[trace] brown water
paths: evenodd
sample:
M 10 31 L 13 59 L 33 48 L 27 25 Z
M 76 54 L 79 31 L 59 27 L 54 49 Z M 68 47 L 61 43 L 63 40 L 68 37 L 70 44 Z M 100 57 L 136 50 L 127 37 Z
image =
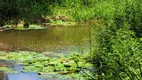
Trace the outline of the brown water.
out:
M 71 26 L 69 27 L 57 26 L 55 27 L 47 27 L 47 29 L 43 30 L 37 30 L 19 31 L 12 31 L 14 30 L 0 32 L 0 50 L 26 50 L 40 52 L 46 51 L 59 52 L 67 52 L 71 50 L 76 50 L 82 47 L 82 46 L 86 46 L 84 47 L 85 49 L 88 43 L 89 28 L 88 27 L 80 26 Z

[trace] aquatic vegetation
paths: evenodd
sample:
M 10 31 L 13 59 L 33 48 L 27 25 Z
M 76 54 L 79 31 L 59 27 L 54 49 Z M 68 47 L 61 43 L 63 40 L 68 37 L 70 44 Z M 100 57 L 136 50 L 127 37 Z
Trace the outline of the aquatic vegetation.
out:
M 33 25 L 24 24 L 26 25 L 15 26 L 17 25 L 4 25 L 3 27 L 3 31 L 6 30 L 12 30 L 10 29 L 17 30 L 25 30 L 38 29 L 44 29 L 46 28 L 40 25 L 36 25 L 32 24 Z
M 36 67 L 36 66 L 25 66 L 23 70 L 21 71 L 24 72 L 37 72 L 41 69 Z
M 55 74 L 43 74 L 45 75 L 40 75 L 40 77 L 48 80 L 52 79 L 59 80 L 75 80 L 73 79 L 78 80 L 87 80 L 87 78 L 84 78 L 82 74 L 81 75 L 79 74 L 71 74 L 67 75 Z
M 11 73 L 17 73 L 17 72 L 7 67 L 0 67 L 0 71 L 3 71 Z
M 76 22 L 72 22 L 68 21 L 64 22 L 61 20 L 53 21 L 53 20 L 49 23 L 43 23 L 42 25 L 30 24 L 32 25 L 28 24 L 25 24 L 17 26 L 18 25 L 4 25 L 1 29 L 0 27 L 0 31 L 13 30 L 36 30 L 45 29 L 46 27 L 44 26 L 60 26 L 58 25 L 67 26 L 71 26 L 69 25 L 73 26 L 71 25 L 76 25 Z
M 16 64 L 20 64 L 23 65 L 24 68 L 23 69 L 21 72 L 38 72 L 39 75 L 42 76 L 40 75 L 51 74 L 62 74 L 62 75 L 64 74 L 69 75 L 67 74 L 72 74 L 80 72 L 81 67 L 82 68 L 86 69 L 92 67 L 93 65 L 89 63 L 86 62 L 81 55 L 75 53 L 71 54 L 73 55 L 65 56 L 55 53 L 59 57 L 49 57 L 47 56 L 48 52 L 46 53 L 46 57 L 43 53 L 39 53 L 24 51 L 20 51 L 16 52 L 7 52 L 9 53 L 4 52 L 0 52 L 0 57 L 3 57 L 0 59 L 14 61 L 18 63 Z M 7 68 L 2 69 L 7 72 L 8 71 Z M 75 60 L 78 61 L 76 64 Z M 79 66 L 76 65 L 78 64 Z M 50 55 L 52 55 L 51 53 Z

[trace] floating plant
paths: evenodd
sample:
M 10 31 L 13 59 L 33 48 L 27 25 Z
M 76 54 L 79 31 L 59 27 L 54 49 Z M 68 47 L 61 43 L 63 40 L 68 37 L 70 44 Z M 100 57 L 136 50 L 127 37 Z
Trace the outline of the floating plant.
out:
M 60 74 L 65 75 L 72 74 L 80 72 L 81 69 L 86 69 L 93 66 L 93 64 L 87 63 L 83 57 L 81 55 L 77 54 L 72 54 L 68 56 L 62 56 L 64 55 L 57 57 L 50 57 L 41 53 L 30 52 L 26 51 L 20 51 L 18 52 L 0 52 L 0 55 L 1 59 L 6 60 L 14 61 L 18 63 L 16 64 L 20 64 L 23 65 L 23 70 L 20 72 L 38 72 L 38 73 L 40 76 L 46 74 Z M 2 68 L 3 70 L 7 72 L 8 70 L 8 68 Z

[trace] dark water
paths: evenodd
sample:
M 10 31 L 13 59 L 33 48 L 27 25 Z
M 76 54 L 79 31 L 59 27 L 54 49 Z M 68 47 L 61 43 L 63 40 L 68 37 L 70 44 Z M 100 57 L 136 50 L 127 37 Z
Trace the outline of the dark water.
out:
M 68 27 L 59 26 L 55 27 L 48 27 L 47 29 L 43 30 L 38 30 L 20 31 L 14 31 L 12 30 L 8 31 L 0 32 L 0 51 L 7 51 L 20 50 L 24 50 L 40 52 L 44 52 L 48 51 L 53 52 L 68 53 L 71 51 L 77 51 L 80 49 L 84 50 L 88 48 L 88 43 L 89 31 L 89 27 L 79 26 L 74 26 Z M 5 64 L 7 63 L 12 65 L 9 66 L 12 66 L 15 70 L 19 72 L 18 74 L 13 74 L 2 72 L 0 72 L 0 80 L 44 80 L 40 78 L 39 78 L 37 73 L 22 73 L 19 71 L 23 69 L 22 68 L 20 65 L 13 65 L 13 63 L 5 62 L 0 62 Z
M 89 29 L 88 27 L 76 26 L 65 27 L 61 26 L 56 26 L 58 27 L 49 27 L 45 30 L 38 30 L 20 31 L 8 31 L 0 32 L 0 50 L 25 50 L 41 52 L 46 51 L 60 52 L 64 51 L 68 51 L 72 49 L 76 49 L 78 46 L 78 48 L 84 45 L 85 46 L 87 46 L 88 42 Z

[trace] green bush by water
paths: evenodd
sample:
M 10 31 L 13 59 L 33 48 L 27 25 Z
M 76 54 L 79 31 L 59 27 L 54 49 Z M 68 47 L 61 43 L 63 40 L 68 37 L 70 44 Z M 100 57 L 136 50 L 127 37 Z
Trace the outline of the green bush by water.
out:
M 142 65 L 142 58 L 141 60 L 142 54 L 141 56 L 142 50 L 142 43 L 140 40 L 142 36 L 142 32 L 140 31 L 142 27 L 141 23 L 142 17 L 141 10 L 142 12 L 141 1 L 139 0 L 125 0 L 123 1 L 117 0 L 113 2 L 115 3 L 114 10 L 114 14 L 111 21 L 110 19 L 109 22 L 106 26 L 93 27 L 94 31 L 93 33 L 92 31 L 93 36 L 93 40 L 95 43 L 93 44 L 94 48 L 94 54 L 92 54 L 92 62 L 94 62 L 95 66 L 96 69 L 98 70 L 94 72 L 98 75 L 98 80 L 100 79 L 109 80 L 141 80 L 142 78 L 142 68 L 141 63 Z

